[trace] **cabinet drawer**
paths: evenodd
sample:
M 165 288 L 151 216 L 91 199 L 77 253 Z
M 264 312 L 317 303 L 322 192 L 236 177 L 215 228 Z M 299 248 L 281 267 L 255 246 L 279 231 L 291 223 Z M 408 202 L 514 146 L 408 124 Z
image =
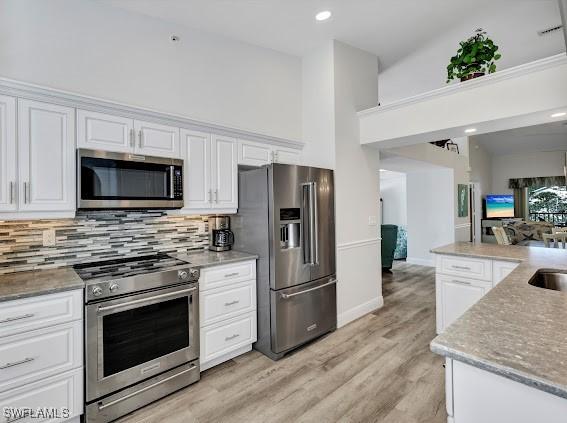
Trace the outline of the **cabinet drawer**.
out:
M 492 265 L 491 260 L 485 259 L 472 258 L 455 256 L 451 256 L 437 255 L 437 272 L 448 275 L 452 275 L 488 281 L 492 281 Z
M 201 276 L 199 285 L 201 291 L 221 287 L 240 282 L 256 279 L 256 263 L 254 260 L 235 264 L 218 266 L 206 268 L 201 271 Z
M 82 320 L 7 337 L 0 339 L 0 392 L 37 380 L 82 366 Z
M 256 341 L 256 312 L 251 312 L 238 317 L 205 327 L 201 329 L 200 348 L 200 356 L 201 364 L 211 360 Z
M 519 263 L 507 261 L 493 261 L 493 285 L 495 286 L 511 273 L 519 264 Z
M 38 382 L 32 383 L 20 388 L 14 389 L 0 394 L 0 410 L 2 410 L 2 414 L 0 418 L 1 423 L 17 421 L 20 422 L 26 422 L 30 421 L 37 422 L 61 422 L 69 418 L 82 414 L 83 404 L 83 373 L 81 368 L 73 371 L 42 380 Z M 62 418 L 35 418 L 31 419 L 21 418 L 17 418 L 23 416 L 18 414 L 10 415 L 12 410 L 16 411 L 26 409 L 37 410 L 38 408 L 57 411 Z M 69 411 L 67 415 L 62 415 L 65 409 Z
M 250 312 L 256 309 L 256 282 L 252 280 L 244 283 L 215 290 L 208 290 L 202 293 L 200 299 L 200 321 L 203 326 L 233 317 L 246 312 Z
M 82 319 L 83 307 L 83 290 L 75 290 L 66 292 L 46 295 L 5 302 L 0 302 L 0 338 L 23 332 L 28 331 L 72 321 Z

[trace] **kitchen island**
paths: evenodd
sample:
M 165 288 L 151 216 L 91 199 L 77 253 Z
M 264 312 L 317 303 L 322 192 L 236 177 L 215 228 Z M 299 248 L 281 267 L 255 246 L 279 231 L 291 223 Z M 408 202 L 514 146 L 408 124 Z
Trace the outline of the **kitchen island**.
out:
M 446 328 L 431 343 L 431 351 L 446 357 L 446 382 L 448 421 L 455 423 L 501 422 L 530 423 L 538 421 L 550 423 L 567 421 L 567 293 L 531 286 L 529 282 L 541 268 L 567 271 L 567 250 L 485 244 L 457 243 L 432 250 L 436 255 L 438 280 L 442 273 L 453 273 L 454 283 L 462 284 L 467 281 L 461 274 L 469 273 L 472 280 L 490 279 L 495 269 L 491 264 L 509 261 L 513 270 L 498 283 L 490 287 L 480 299 Z M 440 301 L 451 301 L 448 297 Z

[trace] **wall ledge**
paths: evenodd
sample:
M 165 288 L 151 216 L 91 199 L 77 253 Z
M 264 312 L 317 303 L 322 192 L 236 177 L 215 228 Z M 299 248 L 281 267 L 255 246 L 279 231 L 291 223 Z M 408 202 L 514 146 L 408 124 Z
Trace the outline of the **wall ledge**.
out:
M 0 94 L 56 104 L 64 106 L 121 116 L 134 119 L 146 120 L 167 125 L 203 132 L 212 132 L 221 135 L 298 149 L 302 149 L 305 144 L 301 141 L 277 137 L 247 129 L 226 126 L 220 123 L 199 121 L 185 116 L 161 112 L 156 110 L 134 106 L 90 96 L 80 94 L 47 87 L 20 81 L 0 77 Z

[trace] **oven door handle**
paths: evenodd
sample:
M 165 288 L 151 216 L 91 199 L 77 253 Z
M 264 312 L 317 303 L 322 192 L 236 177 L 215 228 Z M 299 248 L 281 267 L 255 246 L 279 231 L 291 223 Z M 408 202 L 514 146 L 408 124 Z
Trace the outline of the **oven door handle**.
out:
M 167 382 L 183 374 L 193 371 L 197 367 L 193 364 L 191 367 L 181 372 L 149 385 L 141 389 L 124 396 L 108 403 L 104 404 L 99 403 L 98 407 L 100 411 L 108 407 L 110 407 L 133 397 L 154 388 Z
M 157 295 L 150 297 L 145 298 L 107 306 L 99 306 L 97 309 L 98 313 L 106 311 L 138 304 L 144 303 L 158 299 L 169 298 L 167 297 L 177 296 L 180 294 L 188 293 L 197 290 L 196 286 L 191 288 L 177 291 L 164 294 Z

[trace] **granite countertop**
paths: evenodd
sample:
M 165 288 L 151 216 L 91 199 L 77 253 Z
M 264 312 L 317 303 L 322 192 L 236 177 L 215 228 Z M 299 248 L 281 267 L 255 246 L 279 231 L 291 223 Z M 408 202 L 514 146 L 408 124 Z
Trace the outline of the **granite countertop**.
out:
M 242 261 L 258 259 L 258 255 L 232 250 L 221 252 L 215 252 L 207 250 L 192 253 L 174 254 L 175 257 L 181 260 L 186 261 L 195 266 L 202 268 L 217 265 L 229 264 Z
M 85 285 L 84 281 L 79 277 L 72 267 L 63 267 L 61 268 L 18 272 L 0 275 L 0 302 L 41 295 L 77 289 L 83 289 Z M 195 266 L 200 267 L 205 267 L 232 263 L 242 261 L 257 259 L 257 255 L 232 250 L 223 252 L 201 251 L 188 254 L 170 254 L 181 260 L 186 261 Z
M 0 302 L 7 301 L 34 296 L 84 288 L 84 282 L 75 272 L 71 267 L 64 267 L 62 268 L 28 271 L 0 275 Z
M 507 246 L 488 244 L 457 243 L 431 250 L 433 253 L 514 261 L 520 263 L 517 268 L 451 325 L 446 331 L 431 342 L 431 351 L 454 359 L 567 399 L 567 293 L 544 289 L 532 286 L 527 283 L 539 269 L 555 269 L 567 271 L 567 250 L 535 247 Z

